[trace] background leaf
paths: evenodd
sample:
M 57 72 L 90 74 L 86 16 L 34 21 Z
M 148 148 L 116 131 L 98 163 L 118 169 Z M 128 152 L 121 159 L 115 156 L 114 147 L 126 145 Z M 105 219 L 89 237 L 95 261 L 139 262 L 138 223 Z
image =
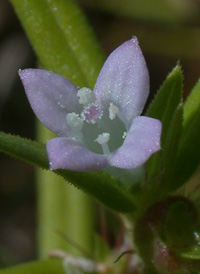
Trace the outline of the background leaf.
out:
M 24 264 L 16 266 L 3 269 L 0 270 L 0 274 L 43 274 L 65 274 L 63 268 L 62 264 L 62 260 L 58 259 L 53 259 L 49 260 L 43 261 L 38 261 Z

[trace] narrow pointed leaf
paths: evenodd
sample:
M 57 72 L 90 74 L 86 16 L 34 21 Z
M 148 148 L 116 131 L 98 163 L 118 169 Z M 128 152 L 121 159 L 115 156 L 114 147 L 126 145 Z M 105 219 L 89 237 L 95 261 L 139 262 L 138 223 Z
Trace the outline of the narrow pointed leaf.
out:
M 192 120 L 198 110 L 200 106 L 200 78 L 199 80 L 188 96 L 186 101 L 184 105 L 184 122 L 183 126 L 185 131 L 189 126 L 190 128 L 191 122 Z
M 184 117 L 183 124 L 183 130 L 181 136 L 177 160 L 175 167 L 176 171 L 174 179 L 175 180 L 174 184 L 180 186 L 186 182 L 193 174 L 196 170 L 199 165 L 200 161 L 200 81 L 198 81 L 194 88 L 193 88 L 184 105 L 184 109 L 183 116 Z
M 173 179 L 174 169 L 176 161 L 178 148 L 182 130 L 183 118 L 183 104 L 180 104 L 177 108 L 175 112 L 168 131 L 168 135 L 167 136 L 165 145 L 163 149 L 162 157 L 163 167 L 164 167 L 163 182 L 161 188 L 165 193 L 171 189 L 177 188 L 176 187 L 176 186 L 172 179 Z
M 146 114 L 147 116 L 161 120 L 163 126 L 162 129 L 162 145 L 165 143 L 166 137 L 168 131 L 169 125 L 174 114 L 174 112 L 177 107 L 180 103 L 182 99 L 183 87 L 183 76 L 182 71 L 180 65 L 177 65 L 167 77 L 166 79 L 158 91 L 155 97 L 149 107 Z
M 165 145 L 163 147 L 161 152 L 155 157 L 154 162 L 155 166 L 155 170 L 157 170 L 157 174 L 154 178 L 149 180 L 151 183 L 148 184 L 148 191 L 141 193 L 141 201 L 145 204 L 149 205 L 156 200 L 163 199 L 170 191 L 175 189 L 177 185 L 174 179 L 175 173 L 175 165 L 177 158 L 178 148 L 180 140 L 182 128 L 183 116 L 183 104 L 179 104 L 175 112 L 171 121 L 166 139 Z
M 168 132 L 164 149 L 163 150 L 162 156 L 163 162 L 165 167 L 172 165 L 173 165 L 174 159 L 173 159 L 176 154 L 177 148 L 178 150 L 178 145 L 181 133 L 183 120 L 183 104 L 180 104 L 177 108 L 171 121 Z
M 120 182 L 106 173 L 102 171 L 96 172 L 76 172 L 65 170 L 58 170 L 54 172 L 61 176 L 75 186 L 88 194 L 92 196 L 103 204 L 112 209 L 121 212 L 129 212 L 133 211 L 135 207 L 134 204 L 133 197 L 126 191 L 120 186 Z M 49 164 L 46 151 L 46 146 L 42 144 L 16 136 L 11 135 L 0 132 L 0 151 L 12 156 L 18 159 L 45 169 L 49 169 Z
M 159 119 L 162 123 L 161 147 L 161 150 L 165 145 L 165 144 L 170 124 L 172 118 L 177 107 L 180 103 L 182 99 L 183 87 L 183 77 L 181 68 L 178 64 L 168 76 L 160 88 L 152 102 L 149 107 L 146 114 L 147 116 Z M 162 149 L 161 151 L 153 155 L 148 162 L 148 177 L 151 179 L 161 173 L 162 169 L 161 163 L 162 153 Z
M 175 175 L 174 179 L 175 183 L 179 185 L 179 186 L 185 183 L 194 173 L 199 165 L 200 161 L 200 107 L 195 113 L 195 115 L 192 120 L 191 118 L 190 125 L 187 130 L 183 130 L 183 134 L 181 137 L 180 145 L 176 163 L 175 168 Z

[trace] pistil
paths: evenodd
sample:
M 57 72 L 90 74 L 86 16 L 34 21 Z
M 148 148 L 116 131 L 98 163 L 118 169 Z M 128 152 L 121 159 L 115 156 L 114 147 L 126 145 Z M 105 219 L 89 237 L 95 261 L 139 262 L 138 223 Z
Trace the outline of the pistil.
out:
M 107 142 L 108 142 L 110 138 L 110 134 L 108 133 L 103 133 L 99 135 L 98 135 L 97 139 L 94 141 L 98 143 L 102 146 L 103 154 L 105 155 L 109 155 L 110 153 L 110 152 Z

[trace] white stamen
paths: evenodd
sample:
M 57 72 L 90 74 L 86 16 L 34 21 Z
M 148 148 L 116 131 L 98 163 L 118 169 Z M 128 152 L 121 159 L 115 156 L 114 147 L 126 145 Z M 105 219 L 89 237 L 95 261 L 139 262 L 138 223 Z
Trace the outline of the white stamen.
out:
M 79 116 L 79 115 L 73 112 L 72 113 L 68 113 L 66 116 L 66 119 L 69 126 L 74 129 L 81 131 L 83 127 L 83 121 Z
M 109 110 L 109 117 L 111 120 L 115 119 L 116 116 L 119 111 L 119 108 L 112 103 L 110 103 Z
M 116 116 L 120 119 L 123 124 L 125 125 L 126 129 L 128 129 L 128 124 L 126 119 L 118 107 L 116 106 L 111 102 L 109 108 L 109 117 L 111 120 L 115 119 Z
M 102 148 L 104 155 L 109 155 L 110 153 L 110 152 L 107 142 L 108 142 L 110 138 L 110 134 L 108 133 L 103 133 L 99 135 L 98 135 L 97 139 L 94 141 L 98 143 L 102 146 Z
M 88 87 L 84 87 L 80 89 L 79 88 L 77 95 L 79 98 L 79 103 L 84 105 L 89 104 L 95 101 L 95 97 L 91 89 L 87 88 Z
M 125 139 L 127 135 L 127 132 L 123 132 L 122 138 Z

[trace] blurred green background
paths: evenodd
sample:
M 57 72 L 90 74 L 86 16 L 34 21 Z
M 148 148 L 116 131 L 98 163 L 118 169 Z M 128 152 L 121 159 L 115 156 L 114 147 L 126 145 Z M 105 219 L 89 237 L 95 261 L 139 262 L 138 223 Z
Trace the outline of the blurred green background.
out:
M 80 3 L 104 50 L 107 55 L 120 44 L 135 34 L 138 38 L 150 71 L 151 85 L 151 98 L 159 87 L 169 71 L 180 61 L 185 75 L 184 87 L 186 96 L 200 76 L 200 0 L 194 0 L 79 0 Z M 12 159 L 4 155 L 0 155 L 0 266 L 15 264 L 36 258 L 36 188 L 34 180 L 35 176 L 34 168 Z M 33 51 L 8 0 L 0 0 L 0 130 L 16 134 L 33 139 L 35 138 L 35 117 L 25 97 L 24 91 L 17 75 L 18 68 L 36 67 L 37 61 Z M 113 229 L 108 222 L 109 238 L 110 244 L 114 242 Z M 96 229 L 102 233 L 101 225 L 97 224 Z M 96 219 L 102 219 L 100 209 Z M 198 174 L 195 178 L 195 182 L 199 182 Z

